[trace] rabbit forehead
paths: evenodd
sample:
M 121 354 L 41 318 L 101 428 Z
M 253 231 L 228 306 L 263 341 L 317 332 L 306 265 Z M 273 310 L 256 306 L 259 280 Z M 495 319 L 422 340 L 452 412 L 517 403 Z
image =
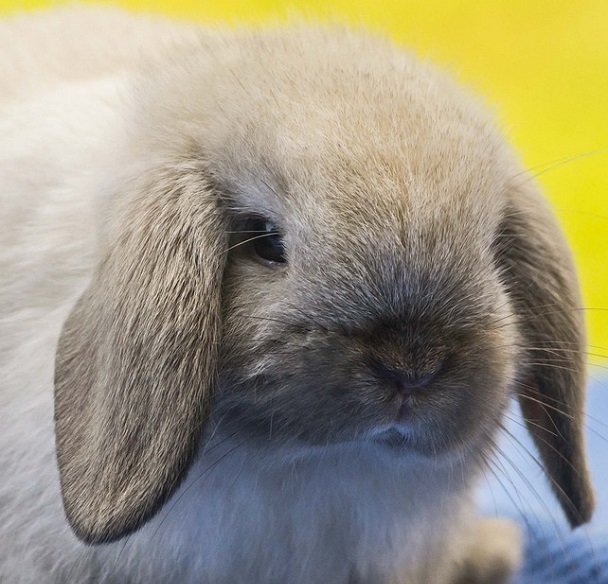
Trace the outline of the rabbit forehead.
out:
M 382 250 L 415 258 L 430 247 L 436 251 L 439 244 L 452 247 L 451 258 L 460 261 L 478 261 L 480 253 L 490 248 L 503 215 L 506 188 L 511 166 L 491 135 L 473 131 L 459 120 L 443 119 L 438 127 L 405 117 L 400 133 L 379 131 L 365 120 L 358 124 L 361 111 L 354 103 L 335 112 L 333 124 L 315 119 L 315 111 L 306 119 L 286 119 L 272 127 L 254 125 L 246 139 L 232 138 L 229 146 L 211 162 L 214 172 L 239 207 L 268 216 L 275 221 L 290 243 L 337 255 L 339 251 L 360 257 Z
M 503 196 L 511 167 L 509 154 L 480 105 L 460 90 L 449 78 L 381 40 L 343 30 L 297 27 L 290 30 L 253 32 L 205 41 L 142 84 L 138 95 L 143 102 L 138 132 L 145 131 L 156 151 L 179 159 L 197 157 L 217 183 L 233 195 L 238 206 L 270 216 L 292 231 L 291 236 L 347 239 L 364 244 L 379 237 L 419 243 L 428 233 L 460 245 L 489 245 L 502 212 Z

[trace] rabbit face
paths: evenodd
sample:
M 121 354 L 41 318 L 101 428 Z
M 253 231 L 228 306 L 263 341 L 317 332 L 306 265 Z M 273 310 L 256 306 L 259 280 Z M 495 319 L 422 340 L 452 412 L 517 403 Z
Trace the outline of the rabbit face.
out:
M 494 176 L 469 177 L 468 160 L 477 144 L 468 144 L 458 137 L 462 157 L 451 155 L 450 171 L 463 177 L 468 188 L 451 191 L 452 185 L 421 180 L 391 181 L 392 176 L 415 176 L 409 160 L 394 156 L 387 160 L 375 160 L 374 150 L 356 155 L 373 163 L 372 181 L 349 181 L 349 174 L 323 162 L 330 158 L 325 152 L 309 164 L 315 176 L 267 176 L 258 188 L 265 204 L 261 209 L 246 203 L 252 187 L 245 181 L 222 192 L 231 192 L 229 206 L 233 211 L 231 249 L 224 278 L 223 325 L 216 418 L 229 434 L 242 433 L 268 442 L 318 445 L 363 439 L 434 455 L 493 434 L 515 376 L 519 341 L 515 314 L 501 278 L 496 252 L 506 180 L 497 186 Z M 281 154 L 264 152 L 267 168 L 293 167 L 301 157 L 289 152 L 278 164 L 271 159 Z M 446 163 L 440 154 L 424 161 L 430 169 Z M 345 148 L 340 157 L 357 167 L 359 160 Z M 407 145 L 406 134 L 394 150 L 401 152 Z M 361 135 L 361 142 L 374 145 L 374 136 Z M 335 148 L 348 140 L 337 138 Z

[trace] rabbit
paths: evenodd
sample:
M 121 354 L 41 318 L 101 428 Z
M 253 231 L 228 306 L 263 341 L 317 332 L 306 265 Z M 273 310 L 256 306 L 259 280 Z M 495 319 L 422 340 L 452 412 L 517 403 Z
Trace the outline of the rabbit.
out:
M 375 34 L 329 25 L 295 24 L 246 30 L 213 30 L 100 8 L 70 8 L 11 18 L 0 25 L 3 54 L 0 100 L 0 366 L 2 422 L 0 432 L 0 581 L 9 583 L 230 584 L 497 584 L 507 582 L 521 560 L 519 531 L 507 520 L 476 517 L 472 491 L 489 466 L 508 402 L 517 398 L 548 478 L 572 528 L 590 520 L 594 495 L 586 466 L 582 426 L 585 384 L 585 334 L 577 278 L 568 246 L 540 190 L 501 135 L 485 105 L 446 74 Z M 557 342 L 570 348 L 556 369 L 552 349 Z

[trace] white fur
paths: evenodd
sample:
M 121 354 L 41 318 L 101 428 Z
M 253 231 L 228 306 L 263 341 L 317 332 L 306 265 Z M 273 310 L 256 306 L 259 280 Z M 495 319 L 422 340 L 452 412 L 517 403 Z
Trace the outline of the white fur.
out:
M 462 519 L 462 497 L 451 501 L 441 483 L 441 473 L 421 471 L 419 465 L 407 465 L 390 459 L 378 460 L 378 453 L 355 448 L 349 453 L 342 448 L 322 452 L 305 459 L 264 462 L 264 454 L 228 442 L 220 448 L 209 447 L 207 454 L 193 468 L 186 484 L 151 523 L 128 541 L 119 565 L 131 563 L 128 574 L 139 573 L 142 582 L 168 581 L 178 573 L 180 582 L 211 582 L 219 584 L 259 582 L 278 583 L 348 582 L 385 583 L 426 582 L 430 576 L 442 579 L 453 568 L 445 546 Z M 117 560 L 110 554 L 109 565 Z M 413 494 L 404 498 L 404 491 Z
M 108 143 L 107 129 L 114 127 L 117 80 L 69 83 L 25 102 L 5 105 L 0 123 L 0 174 L 2 187 L 2 213 L 0 217 L 0 272 L 2 284 L 0 291 L 0 362 L 2 429 L 0 436 L 0 466 L 4 479 L 0 485 L 0 538 L 3 542 L 0 554 L 0 580 L 25 583 L 58 581 L 55 571 L 69 553 L 76 557 L 83 552 L 64 520 L 54 453 L 52 388 L 55 349 L 62 324 L 77 296 L 87 284 L 95 251 L 94 211 L 90 194 L 97 177 L 92 169 Z

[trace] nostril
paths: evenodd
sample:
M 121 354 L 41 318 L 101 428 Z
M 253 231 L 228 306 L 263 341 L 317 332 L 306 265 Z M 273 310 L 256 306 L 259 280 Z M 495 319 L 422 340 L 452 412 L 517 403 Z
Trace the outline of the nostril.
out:
M 437 376 L 440 368 L 436 367 L 432 369 L 404 369 L 387 365 L 374 360 L 371 367 L 374 374 L 381 382 L 391 385 L 400 392 L 409 393 L 429 385 Z

